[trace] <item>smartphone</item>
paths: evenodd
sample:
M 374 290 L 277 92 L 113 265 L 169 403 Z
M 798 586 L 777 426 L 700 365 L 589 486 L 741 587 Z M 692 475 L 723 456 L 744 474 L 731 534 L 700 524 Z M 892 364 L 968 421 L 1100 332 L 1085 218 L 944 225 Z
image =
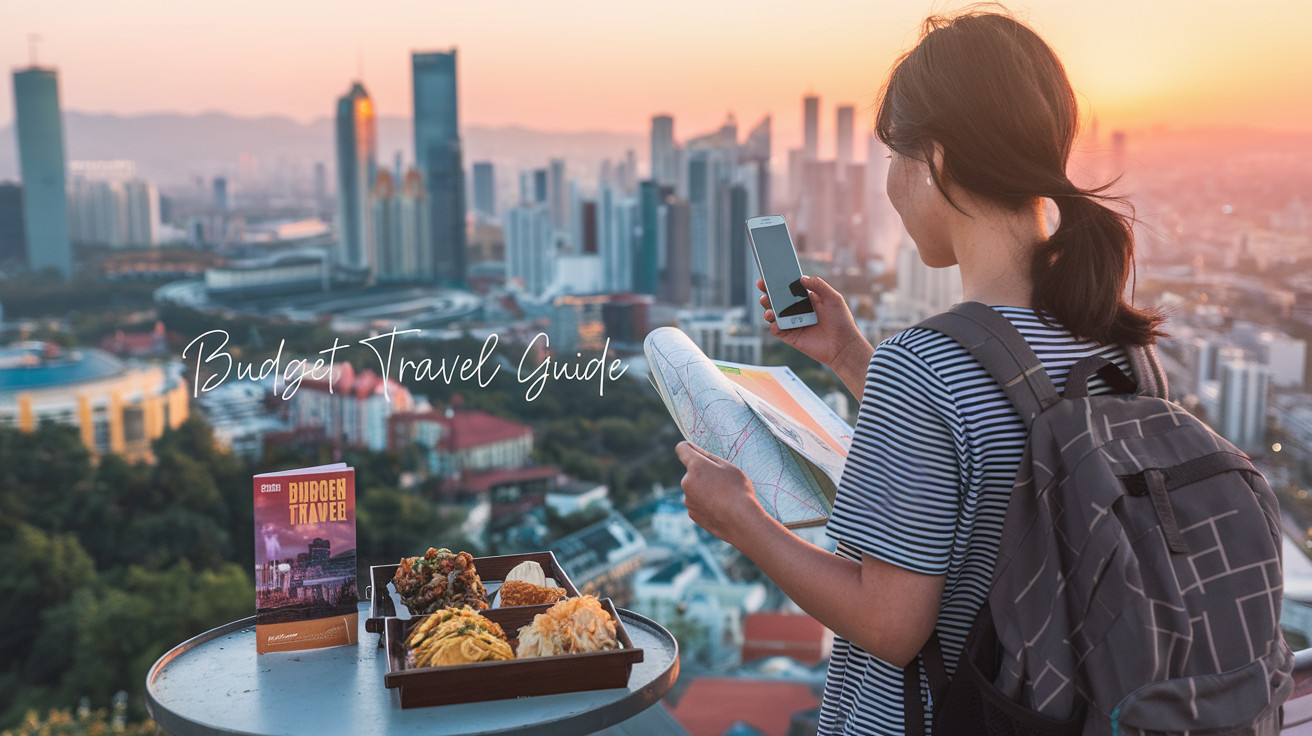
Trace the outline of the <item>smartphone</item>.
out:
M 817 318 L 807 290 L 801 283 L 802 274 L 794 246 L 783 216 L 773 215 L 751 218 L 746 221 L 748 234 L 759 270 L 762 275 L 771 306 L 775 313 L 777 325 L 782 329 L 792 329 L 816 324 Z

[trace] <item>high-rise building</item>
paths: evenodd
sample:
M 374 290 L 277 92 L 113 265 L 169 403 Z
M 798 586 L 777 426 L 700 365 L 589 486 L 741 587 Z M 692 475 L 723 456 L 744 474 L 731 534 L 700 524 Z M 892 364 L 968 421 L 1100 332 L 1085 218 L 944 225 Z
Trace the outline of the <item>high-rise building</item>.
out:
M 635 269 L 635 225 L 638 219 L 638 205 L 636 199 L 622 194 L 618 185 L 613 183 L 603 183 L 598 191 L 597 213 L 598 250 L 602 258 L 603 278 L 603 288 L 611 294 L 632 291 Z
M 661 211 L 662 240 L 665 244 L 662 271 L 662 287 L 661 300 L 667 303 L 682 306 L 689 305 L 692 300 L 691 231 L 691 207 L 688 201 L 667 193 Z
M 675 186 L 678 180 L 675 157 L 675 147 L 673 133 L 673 118 L 668 115 L 656 115 L 651 118 L 651 178 L 656 181 L 659 186 Z
M 136 177 L 135 165 L 132 161 L 116 160 L 112 161 L 74 161 L 69 163 L 70 181 L 68 200 L 70 240 L 75 243 L 106 245 L 113 247 L 158 245 L 159 240 L 160 218 L 160 198 L 155 184 Z
M 334 255 L 337 262 L 358 269 L 377 270 L 377 256 L 373 239 L 372 208 L 369 195 L 377 175 L 377 136 L 375 114 L 371 100 L 361 83 L 355 82 L 347 93 L 338 100 L 336 115 L 337 204 L 338 246 Z
M 475 162 L 472 168 L 474 209 L 477 214 L 490 219 L 496 217 L 496 193 L 494 173 L 494 168 L 492 162 Z
M 813 95 L 809 95 L 803 98 L 804 152 L 808 160 L 816 160 L 818 156 L 819 130 L 819 98 Z
M 212 190 L 213 208 L 217 214 L 223 214 L 228 212 L 231 206 L 227 184 L 227 179 L 224 177 L 215 177 L 212 182 Z
M 543 204 L 532 203 L 511 208 L 505 213 L 506 269 L 507 278 L 522 281 L 525 292 L 534 296 L 541 296 L 553 282 L 555 267 L 554 231 L 551 223 L 550 208 Z
M 454 49 L 449 52 L 417 53 L 412 54 L 414 105 L 415 157 L 425 182 L 430 210 L 431 236 L 435 280 L 462 286 L 466 275 L 465 189 L 459 128 L 456 53 Z
M 1240 359 L 1231 359 L 1222 364 L 1220 370 L 1220 433 L 1243 451 L 1253 451 L 1261 446 L 1265 437 L 1269 382 L 1269 371 L 1265 365 Z
M 53 267 L 65 278 L 71 277 L 73 269 L 67 207 L 65 155 L 57 70 L 33 66 L 13 72 L 17 145 L 23 188 L 23 204 L 28 266 L 35 271 Z
M 657 294 L 660 282 L 660 229 L 658 225 L 662 198 L 660 185 L 654 180 L 645 180 L 639 183 L 639 224 L 638 244 L 633 283 L 634 291 L 645 294 L 653 295 Z
M 537 204 L 549 204 L 549 171 L 545 168 L 539 168 L 532 171 L 532 203 Z
M 569 225 L 569 194 L 565 176 L 566 172 L 566 164 L 564 159 L 556 158 L 550 161 L 549 169 L 548 198 L 551 212 L 552 226 L 560 233 L 564 233 Z
M 377 258 L 376 277 L 382 281 L 421 281 L 429 278 L 433 267 L 431 259 L 429 211 L 421 173 L 412 167 L 398 187 L 392 175 L 384 169 L 378 172 L 371 197 L 373 236 Z
M 5 270 L 26 263 L 26 245 L 22 196 L 23 192 L 21 185 L 13 182 L 0 183 L 0 270 Z
M 314 163 L 314 194 L 316 206 L 321 210 L 326 207 L 328 199 L 327 176 L 325 162 L 319 161 Z
M 771 182 L 772 176 L 770 162 L 772 154 L 772 118 L 768 114 L 752 129 L 738 149 L 738 159 L 741 164 L 754 164 L 755 185 L 748 189 L 755 192 L 755 201 L 748 204 L 749 217 L 768 214 L 774 211 Z
M 836 160 L 838 164 L 838 171 L 840 176 L 845 176 L 849 165 L 854 162 L 854 108 L 851 104 L 837 107 L 836 142 Z

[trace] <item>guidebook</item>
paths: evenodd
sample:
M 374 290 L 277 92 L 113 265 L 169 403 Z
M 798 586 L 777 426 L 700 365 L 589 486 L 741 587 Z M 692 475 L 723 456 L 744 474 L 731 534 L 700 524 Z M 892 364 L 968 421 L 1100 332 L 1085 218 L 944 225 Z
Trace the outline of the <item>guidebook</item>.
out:
M 763 507 L 784 525 L 793 528 L 824 524 L 829 517 L 854 430 L 786 367 L 766 367 L 710 360 L 683 331 L 670 327 L 661 327 L 648 334 L 644 348 L 651 370 L 650 379 L 686 439 L 713 454 L 737 464 L 749 478 Z
M 343 463 L 254 475 L 254 508 L 256 583 L 256 637 L 258 653 L 308 649 L 356 643 L 358 616 L 354 470 Z

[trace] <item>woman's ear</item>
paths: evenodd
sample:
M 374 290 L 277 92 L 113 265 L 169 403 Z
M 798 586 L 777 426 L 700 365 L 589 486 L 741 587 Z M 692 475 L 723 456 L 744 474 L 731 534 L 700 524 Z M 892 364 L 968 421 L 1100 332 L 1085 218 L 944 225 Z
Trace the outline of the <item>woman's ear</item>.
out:
M 933 173 L 935 179 L 941 183 L 945 182 L 943 165 L 944 161 L 944 150 L 942 145 L 936 141 L 931 141 L 930 157 L 928 162 L 927 162 Z

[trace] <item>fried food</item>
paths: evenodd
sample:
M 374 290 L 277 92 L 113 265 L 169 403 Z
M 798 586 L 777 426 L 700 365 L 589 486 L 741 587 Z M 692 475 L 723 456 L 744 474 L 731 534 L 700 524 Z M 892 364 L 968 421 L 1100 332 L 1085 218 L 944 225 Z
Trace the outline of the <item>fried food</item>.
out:
M 431 615 L 413 628 L 405 643 L 412 667 L 444 666 L 513 659 L 514 655 L 499 624 L 484 618 L 468 607 L 449 607 Z
M 592 594 L 565 599 L 543 613 L 536 616 L 531 624 L 520 629 L 517 656 L 520 658 L 582 653 L 615 649 L 619 648 L 614 620 Z
M 430 548 L 424 556 L 402 559 L 393 580 L 402 601 L 412 615 L 430 614 L 447 607 L 467 606 L 476 611 L 488 608 L 487 593 L 476 571 L 472 556 L 467 552 L 454 553 L 444 548 L 440 550 Z
M 522 581 L 538 586 L 543 586 L 547 583 L 545 573 L 541 565 L 537 562 L 529 560 L 522 562 L 514 567 L 505 575 L 505 581 Z
M 562 588 L 544 586 L 518 580 L 508 580 L 500 586 L 500 602 L 502 606 L 520 606 L 553 603 L 567 596 L 567 592 Z

